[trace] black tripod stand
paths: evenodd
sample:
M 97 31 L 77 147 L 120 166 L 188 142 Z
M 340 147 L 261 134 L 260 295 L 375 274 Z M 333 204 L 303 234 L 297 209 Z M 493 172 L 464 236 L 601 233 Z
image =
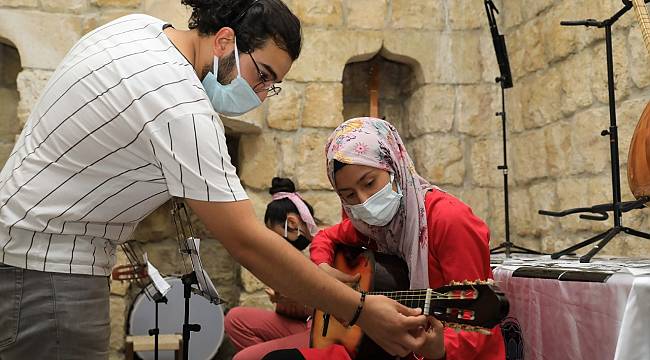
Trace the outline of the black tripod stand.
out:
M 608 82 L 610 124 L 609 129 L 601 132 L 602 136 L 609 136 L 610 144 L 611 174 L 613 199 L 612 203 L 598 205 L 586 208 L 577 208 L 558 212 L 539 210 L 540 214 L 549 216 L 562 217 L 570 214 L 586 212 L 591 214 L 580 214 L 581 219 L 605 221 L 608 217 L 607 212 L 612 211 L 614 219 L 614 226 L 608 230 L 559 252 L 554 253 L 550 256 L 555 259 L 596 242 L 600 241 L 589 252 L 580 258 L 580 262 L 584 263 L 588 262 L 612 239 L 621 232 L 650 240 L 650 234 L 645 233 L 622 225 L 622 214 L 630 210 L 642 208 L 649 199 L 645 197 L 635 201 L 623 202 L 621 200 L 619 155 L 617 125 L 616 119 L 614 77 L 611 27 L 622 15 L 632 8 L 630 0 L 623 0 L 624 7 L 610 18 L 602 21 L 590 19 L 575 21 L 561 21 L 562 26 L 580 26 L 605 28 L 607 70 Z
M 499 11 L 491 0 L 485 0 L 485 6 L 487 14 L 498 64 L 501 76 L 496 78 L 495 81 L 500 84 L 501 90 L 502 110 L 494 115 L 501 117 L 502 127 L 503 153 L 503 164 L 498 166 L 497 169 L 502 171 L 504 180 L 504 199 L 505 231 L 505 241 L 489 251 L 493 254 L 505 253 L 508 259 L 512 253 L 542 254 L 536 251 L 519 246 L 513 244 L 510 240 L 509 204 L 508 181 L 507 150 L 507 137 L 505 101 L 505 89 L 513 86 L 504 35 L 499 34 L 496 22 L 495 15 Z

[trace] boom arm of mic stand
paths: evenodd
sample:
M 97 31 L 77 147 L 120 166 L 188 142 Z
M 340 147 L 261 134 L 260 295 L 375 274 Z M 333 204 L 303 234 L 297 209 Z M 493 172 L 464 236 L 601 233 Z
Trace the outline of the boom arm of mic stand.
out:
M 590 26 L 597 27 L 601 27 L 603 26 L 603 22 L 598 21 L 594 19 L 587 19 L 585 20 L 566 21 L 562 21 L 561 20 L 560 25 L 565 26 L 584 26 L 588 27 Z

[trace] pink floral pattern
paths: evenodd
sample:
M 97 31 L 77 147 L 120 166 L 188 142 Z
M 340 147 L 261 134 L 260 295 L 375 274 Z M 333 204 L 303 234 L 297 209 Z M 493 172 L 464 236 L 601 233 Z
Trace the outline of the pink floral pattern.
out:
M 398 212 L 390 223 L 382 227 L 371 226 L 354 219 L 348 214 L 352 223 L 357 230 L 375 241 L 379 251 L 399 255 L 406 261 L 409 267 L 410 283 L 411 288 L 428 288 L 428 236 L 424 198 L 427 191 L 436 187 L 417 174 L 412 161 L 396 129 L 389 123 L 383 120 L 367 117 L 350 119 L 334 130 L 327 143 L 326 149 L 328 176 L 331 184 L 335 188 L 334 175 L 334 160 L 349 164 L 365 165 L 388 171 L 394 174 L 403 196 L 402 203 Z

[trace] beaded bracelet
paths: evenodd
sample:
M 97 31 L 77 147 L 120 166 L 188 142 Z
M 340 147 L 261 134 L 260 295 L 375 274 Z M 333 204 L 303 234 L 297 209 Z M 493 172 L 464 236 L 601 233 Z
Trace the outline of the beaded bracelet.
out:
M 347 326 L 350 327 L 354 325 L 356 325 L 355 324 L 359 318 L 364 305 L 366 296 L 366 292 L 362 290 L 361 295 L 360 302 L 356 309 L 356 310 L 352 319 L 348 324 Z

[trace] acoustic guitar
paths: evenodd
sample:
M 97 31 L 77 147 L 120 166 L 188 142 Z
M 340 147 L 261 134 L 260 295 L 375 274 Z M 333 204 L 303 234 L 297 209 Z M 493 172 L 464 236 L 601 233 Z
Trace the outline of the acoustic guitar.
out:
M 650 101 L 646 106 L 637 124 L 632 138 L 628 155 L 627 173 L 630 189 L 636 199 L 650 196 Z M 650 17 L 644 0 L 632 0 L 635 12 L 642 34 L 646 49 L 650 54 Z
M 335 256 L 334 267 L 345 273 L 353 275 L 359 273 L 361 276 L 356 288 L 372 294 L 384 295 L 410 307 L 423 309 L 423 313 L 435 317 L 448 327 L 452 327 L 460 331 L 475 331 L 487 334 L 507 316 L 509 309 L 509 303 L 505 296 L 491 281 L 457 282 L 435 289 L 409 290 L 408 268 L 405 262 L 398 257 L 350 247 L 339 247 Z M 335 319 L 327 317 L 322 311 L 316 310 L 313 319 L 310 342 L 311 348 L 325 348 L 334 344 L 342 344 L 355 359 L 395 359 L 364 335 L 358 326 L 346 327 Z

